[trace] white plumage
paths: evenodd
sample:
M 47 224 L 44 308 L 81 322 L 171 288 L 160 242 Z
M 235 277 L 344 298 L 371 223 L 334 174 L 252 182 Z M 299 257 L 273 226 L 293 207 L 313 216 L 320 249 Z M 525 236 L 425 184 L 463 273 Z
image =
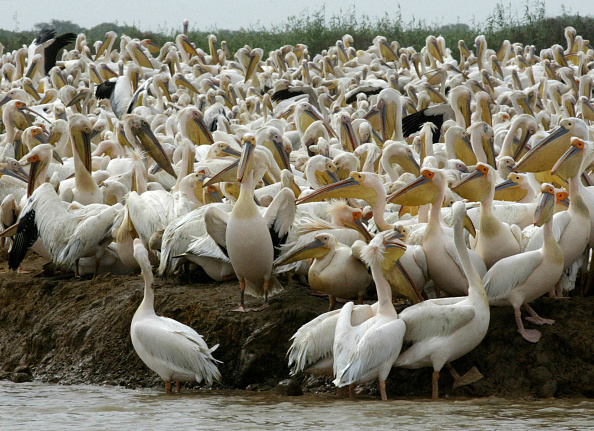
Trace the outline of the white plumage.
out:
M 218 361 L 211 355 L 219 345 L 209 348 L 201 335 L 191 328 L 172 319 L 155 315 L 154 307 L 153 277 L 147 251 L 139 239 L 134 239 L 134 256 L 141 267 L 145 283 L 143 300 L 135 313 L 131 323 L 130 333 L 134 349 L 145 364 L 159 375 L 166 382 L 166 390 L 170 393 L 172 380 L 180 381 L 204 381 L 209 385 L 222 378 L 216 365 Z

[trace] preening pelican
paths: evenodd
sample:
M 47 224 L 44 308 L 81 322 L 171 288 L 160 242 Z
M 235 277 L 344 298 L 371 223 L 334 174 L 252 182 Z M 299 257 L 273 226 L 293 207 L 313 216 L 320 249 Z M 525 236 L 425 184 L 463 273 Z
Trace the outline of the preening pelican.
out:
M 393 364 L 400 353 L 406 328 L 404 322 L 399 319 L 392 303 L 392 295 L 390 286 L 382 273 L 384 269 L 392 266 L 402 255 L 406 249 L 406 245 L 395 238 L 397 236 L 393 233 L 388 235 L 377 235 L 362 252 L 362 257 L 371 270 L 378 296 L 378 305 L 376 315 L 355 327 L 350 323 L 354 304 L 350 301 L 341 309 L 336 326 L 333 351 L 334 355 L 334 371 L 335 377 L 334 384 L 339 387 L 356 383 L 363 383 L 376 378 L 379 380 L 381 399 L 387 400 L 385 382 Z
M 212 355 L 219 345 L 209 348 L 201 335 L 191 328 L 173 319 L 157 316 L 154 309 L 154 281 L 148 253 L 141 240 L 137 238 L 134 242 L 134 256 L 141 268 L 145 284 L 143 300 L 135 313 L 131 323 L 130 334 L 135 351 L 144 363 L 164 380 L 166 392 L 171 392 L 171 380 L 177 381 L 177 389 L 179 393 L 182 381 L 195 381 L 199 383 L 204 380 L 208 385 L 212 385 L 214 381 L 219 381 L 221 376 L 216 364 L 220 363 Z

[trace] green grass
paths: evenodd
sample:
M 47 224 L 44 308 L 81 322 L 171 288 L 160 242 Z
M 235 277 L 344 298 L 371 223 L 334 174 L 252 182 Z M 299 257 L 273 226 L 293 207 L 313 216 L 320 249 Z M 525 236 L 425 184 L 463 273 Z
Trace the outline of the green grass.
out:
M 207 38 L 210 33 L 217 35 L 219 43 L 225 40 L 232 53 L 244 45 L 262 48 L 266 54 L 284 45 L 306 44 L 312 56 L 326 49 L 347 33 L 353 36 L 356 49 L 367 49 L 376 35 L 384 35 L 388 41 L 397 40 L 400 46 L 412 46 L 417 50 L 424 46 L 427 35 L 442 35 L 454 56 L 458 57 L 458 40 L 464 40 L 469 48 L 473 48 L 475 37 L 484 33 L 491 48 L 497 49 L 505 39 L 527 45 L 534 45 L 538 51 L 556 44 L 565 45 L 564 28 L 571 25 L 585 38 L 594 33 L 594 18 L 565 11 L 558 17 L 546 17 L 544 1 L 526 1 L 518 11 L 509 4 L 497 3 L 488 19 L 481 22 L 473 21 L 469 23 L 460 22 L 447 25 L 438 25 L 415 19 L 404 23 L 399 9 L 392 15 L 387 14 L 382 17 L 357 16 L 354 7 L 349 8 L 345 13 L 326 19 L 324 7 L 310 13 L 289 17 L 286 22 L 268 27 L 257 25 L 235 31 L 220 29 L 205 31 L 190 28 L 189 37 L 197 46 L 208 52 Z M 19 48 L 30 43 L 40 28 L 53 27 L 59 33 L 68 32 L 85 33 L 90 44 L 97 40 L 102 40 L 108 30 L 140 39 L 149 38 L 160 45 L 173 39 L 182 30 L 160 28 L 155 32 L 143 31 L 133 25 L 104 23 L 87 30 L 69 21 L 53 20 L 48 23 L 37 23 L 34 30 L 19 32 L 0 30 L 0 41 L 5 47 L 5 52 Z

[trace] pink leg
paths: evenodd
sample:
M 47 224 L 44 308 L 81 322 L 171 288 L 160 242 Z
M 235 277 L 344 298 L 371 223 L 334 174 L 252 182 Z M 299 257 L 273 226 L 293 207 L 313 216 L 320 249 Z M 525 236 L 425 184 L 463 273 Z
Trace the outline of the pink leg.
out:
M 555 321 L 551 319 L 549 319 L 543 318 L 538 315 L 534 309 L 527 304 L 522 305 L 530 315 L 532 317 L 527 317 L 524 319 L 534 324 L 541 325 L 545 324 L 552 325 Z
M 516 323 L 518 327 L 518 331 L 523 338 L 528 341 L 534 343 L 538 342 L 542 334 L 537 330 L 532 329 L 530 330 L 526 330 L 523 325 L 521 317 L 521 309 L 514 309 Z
M 449 362 L 446 365 L 454 379 L 453 389 L 460 386 L 467 385 L 474 382 L 479 380 L 484 377 L 478 370 L 474 365 L 464 376 L 460 376 L 459 374 Z
M 245 308 L 244 303 L 245 287 L 246 283 L 244 278 L 240 278 L 239 283 L 240 281 L 240 288 L 241 292 L 240 297 L 240 306 L 230 311 L 244 312 L 248 311 Z
M 436 400 L 439 398 L 438 391 L 438 389 L 439 371 L 434 371 L 432 375 L 432 399 Z
M 336 297 L 332 295 L 330 295 L 329 298 L 329 306 L 328 311 L 333 311 L 335 307 L 336 303 Z
M 171 385 L 171 381 L 166 381 L 165 383 L 165 387 L 166 393 L 172 393 Z
M 262 306 L 252 309 L 252 311 L 260 311 L 264 310 L 269 307 L 268 300 L 268 299 L 269 279 L 265 279 L 263 284 L 264 296 L 264 302 Z
M 383 401 L 387 401 L 388 399 L 386 392 L 386 385 L 385 381 L 379 381 L 379 386 L 381 398 Z
M 355 397 L 354 391 L 355 385 L 356 384 L 352 383 L 348 386 L 349 395 L 349 399 L 350 397 L 351 399 Z

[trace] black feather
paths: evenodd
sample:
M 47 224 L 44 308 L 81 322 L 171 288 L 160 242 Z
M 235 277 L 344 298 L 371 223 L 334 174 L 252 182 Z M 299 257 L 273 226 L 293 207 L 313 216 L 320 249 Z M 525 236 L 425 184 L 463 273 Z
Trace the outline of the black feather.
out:
M 19 222 L 13 245 L 9 255 L 9 268 L 13 270 L 18 269 L 26 254 L 38 238 L 39 234 L 35 221 L 35 211 L 32 209 L 22 216 Z
M 358 94 L 363 93 L 369 96 L 378 94 L 384 89 L 379 87 L 375 87 L 365 86 L 366 87 L 361 87 L 357 91 L 350 94 L 346 100 L 346 104 L 350 104 L 356 101 L 357 99 Z
M 407 137 L 421 130 L 422 126 L 427 122 L 433 123 L 437 128 L 437 130 L 441 130 L 441 127 L 444 121 L 444 114 L 432 115 L 426 115 L 425 109 L 418 112 L 411 114 L 403 118 L 402 122 L 402 126 L 403 136 Z M 433 133 L 433 143 L 437 143 L 439 140 L 439 133 Z
M 105 81 L 96 87 L 95 96 L 99 99 L 110 99 L 114 91 L 116 85 L 116 81 L 114 80 L 115 81 L 107 80 L 109 81 Z
M 45 42 L 55 37 L 55 33 L 56 33 L 54 29 L 47 28 L 43 28 L 34 40 L 33 43 L 37 45 L 40 45 Z
M 276 231 L 274 227 L 274 222 L 269 229 L 269 231 L 271 236 L 274 252 L 274 258 L 275 260 L 280 256 L 281 252 L 281 246 L 285 244 L 288 237 L 288 233 L 282 236 L 281 237 L 277 231 Z
M 301 94 L 306 94 L 302 92 L 300 92 L 293 87 L 289 87 L 281 90 L 279 90 L 273 93 L 270 100 L 275 101 L 286 100 Z
M 55 65 L 57 56 L 61 49 L 62 49 L 70 43 L 76 41 L 76 35 L 73 33 L 65 33 L 55 38 L 54 42 L 45 48 L 44 55 L 44 74 L 48 75 L 47 74 Z

